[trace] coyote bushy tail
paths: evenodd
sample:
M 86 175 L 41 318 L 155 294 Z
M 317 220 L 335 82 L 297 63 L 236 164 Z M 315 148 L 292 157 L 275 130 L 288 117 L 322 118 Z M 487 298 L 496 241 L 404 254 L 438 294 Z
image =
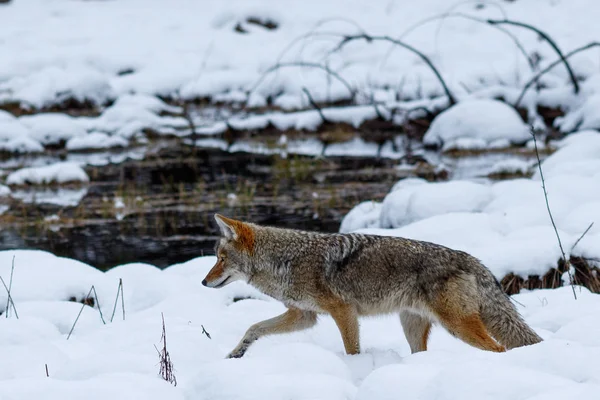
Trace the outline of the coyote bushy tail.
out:
M 503 292 L 499 283 L 495 280 L 494 284 L 495 288 L 490 290 L 485 283 L 480 286 L 481 290 L 485 290 L 485 296 L 481 296 L 482 301 L 481 306 L 481 317 L 488 331 L 497 341 L 508 349 L 539 343 L 542 339 L 533 329 L 529 327 L 517 311 L 515 306 L 512 303 L 508 295 Z

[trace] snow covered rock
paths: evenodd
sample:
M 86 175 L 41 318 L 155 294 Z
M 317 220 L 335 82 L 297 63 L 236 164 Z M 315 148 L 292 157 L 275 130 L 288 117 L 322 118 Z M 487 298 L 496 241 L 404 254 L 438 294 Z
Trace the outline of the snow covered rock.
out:
M 497 147 L 497 141 L 506 141 L 512 144 L 523 144 L 530 138 L 529 128 L 522 120 L 519 115 L 512 107 L 501 101 L 484 99 L 472 99 L 462 101 L 439 114 L 433 121 L 423 140 L 426 145 L 440 146 L 445 150 L 456 148 L 479 148 L 491 146 Z
M 10 174 L 5 182 L 9 185 L 40 184 L 80 182 L 89 182 L 89 178 L 85 171 L 78 164 L 71 162 L 60 162 L 51 165 L 40 167 L 29 167 L 18 170 Z

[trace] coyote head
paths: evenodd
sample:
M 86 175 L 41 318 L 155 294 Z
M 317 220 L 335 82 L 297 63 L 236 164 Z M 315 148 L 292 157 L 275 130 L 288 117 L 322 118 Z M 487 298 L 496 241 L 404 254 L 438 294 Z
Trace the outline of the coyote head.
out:
M 215 213 L 215 218 L 221 230 L 221 237 L 217 243 L 217 251 L 216 249 L 217 262 L 202 282 L 202 285 L 213 288 L 220 288 L 236 280 L 247 280 L 249 273 L 251 257 L 254 252 L 254 229 L 250 225 L 243 222 L 231 219 Z

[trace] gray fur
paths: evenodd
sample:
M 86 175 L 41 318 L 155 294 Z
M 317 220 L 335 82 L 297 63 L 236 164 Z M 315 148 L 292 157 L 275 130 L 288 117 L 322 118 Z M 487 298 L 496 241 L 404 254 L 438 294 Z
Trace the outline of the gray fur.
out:
M 439 321 L 432 305 L 439 297 L 450 292 L 459 299 L 466 312 L 472 312 L 479 315 L 489 333 L 501 344 L 508 349 L 540 342 L 541 338 L 524 322 L 490 271 L 478 260 L 469 254 L 432 243 L 402 238 L 357 234 L 326 234 L 268 227 L 249 224 L 254 233 L 253 253 L 236 248 L 234 239 L 221 238 L 216 254 L 226 256 L 226 274 L 244 280 L 266 294 L 282 302 L 291 309 L 305 310 L 304 319 L 312 323 L 297 323 L 298 329 L 312 325 L 314 314 L 326 312 L 319 304 L 319 297 L 330 296 L 354 307 L 358 315 L 400 313 L 404 330 L 413 352 L 423 350 L 419 341 L 427 324 Z M 242 356 L 249 345 L 241 345 L 244 340 L 252 342 L 261 336 L 256 334 L 260 327 L 250 331 L 237 349 L 244 347 L 242 352 L 232 352 L 231 356 Z

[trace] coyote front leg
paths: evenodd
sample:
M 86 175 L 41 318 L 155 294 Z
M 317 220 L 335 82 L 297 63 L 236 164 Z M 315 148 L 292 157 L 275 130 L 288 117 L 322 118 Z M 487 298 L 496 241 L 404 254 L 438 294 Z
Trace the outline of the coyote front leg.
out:
M 267 335 L 284 333 L 288 333 L 310 328 L 316 324 L 317 316 L 315 312 L 302 310 L 294 308 L 290 308 L 284 313 L 276 317 L 256 323 L 249 328 L 240 342 L 229 354 L 226 358 L 240 358 L 245 354 L 250 345 L 261 337 Z
M 327 310 L 334 320 L 341 334 L 346 353 L 350 355 L 361 353 L 360 352 L 359 325 L 357 311 L 351 306 L 343 304 L 337 304 L 339 305 L 332 306 Z

